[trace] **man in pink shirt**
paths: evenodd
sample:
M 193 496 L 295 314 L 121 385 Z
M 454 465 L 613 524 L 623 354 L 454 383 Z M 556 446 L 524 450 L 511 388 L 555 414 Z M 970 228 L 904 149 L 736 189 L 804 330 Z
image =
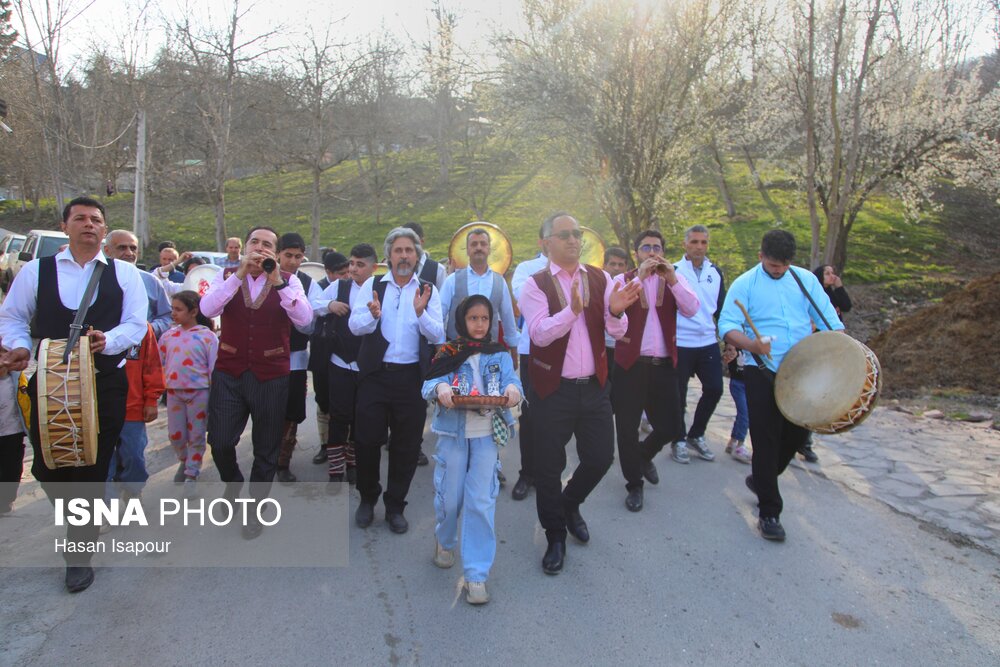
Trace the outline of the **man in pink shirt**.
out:
M 548 267 L 534 274 L 524 285 L 519 304 L 530 340 L 531 386 L 529 394 L 533 414 L 539 415 L 535 429 L 535 478 L 537 512 L 549 544 L 542 561 L 543 572 L 556 575 L 564 566 L 566 530 L 582 543 L 589 542 L 589 530 L 578 509 L 611 466 L 614 452 L 614 436 L 604 332 L 619 340 L 629 325 L 624 311 L 639 297 L 639 283 L 615 284 L 601 268 L 580 265 L 581 233 L 577 220 L 565 213 L 556 213 L 544 221 L 542 228 L 543 246 L 550 261 Z M 580 462 L 563 492 L 560 478 L 566 464 L 565 445 L 575 435 Z
M 237 268 L 229 268 L 217 274 L 201 302 L 201 313 L 210 318 L 221 315 L 222 324 L 218 355 L 211 380 L 208 415 L 208 440 L 221 478 L 234 492 L 245 481 L 237 463 L 236 446 L 251 415 L 254 421 L 252 441 L 254 457 L 250 478 L 252 495 L 257 498 L 267 496 L 275 474 L 283 426 L 284 409 L 275 406 L 286 406 L 290 368 L 290 331 L 293 324 L 304 327 L 312 322 L 313 310 L 296 275 L 280 271 L 276 261 L 277 234 L 271 227 L 259 226 L 251 229 L 246 238 L 246 253 Z M 243 538 L 254 539 L 264 528 L 250 511 L 251 520 L 243 529 Z
M 612 395 L 620 463 L 626 482 L 627 495 L 625 503 L 628 510 L 638 512 L 643 508 L 643 476 L 653 485 L 660 481 L 652 459 L 672 437 L 679 427 L 680 417 L 676 371 L 676 331 L 677 311 L 687 318 L 698 312 L 698 298 L 683 277 L 676 273 L 672 264 L 663 258 L 664 241 L 660 231 L 646 230 L 639 234 L 634 244 L 639 267 L 614 279 L 617 285 L 642 284 L 641 297 L 626 309 L 628 328 L 616 345 L 614 380 Z M 638 439 L 638 429 L 643 409 L 653 430 L 640 445 Z

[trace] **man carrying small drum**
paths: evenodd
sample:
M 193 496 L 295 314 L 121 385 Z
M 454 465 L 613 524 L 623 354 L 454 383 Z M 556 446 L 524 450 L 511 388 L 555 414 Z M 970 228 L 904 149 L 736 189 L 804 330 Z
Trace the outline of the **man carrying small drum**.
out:
M 746 358 L 744 374 L 754 450 L 751 475 L 746 478 L 746 485 L 758 496 L 759 530 L 766 540 L 784 541 L 785 533 L 780 521 L 783 504 L 778 485 L 778 478 L 809 434 L 807 430 L 788 421 L 778 409 L 774 393 L 774 378 L 787 352 L 797 343 L 812 333 L 813 323 L 823 321 L 810 303 L 807 291 L 833 329 L 842 330 L 843 326 L 815 276 L 809 270 L 790 266 L 796 251 L 795 238 L 786 230 L 771 230 L 763 236 L 759 255 L 760 263 L 736 279 L 727 294 L 718 323 L 719 333 L 725 342 L 743 350 Z M 802 286 L 793 278 L 792 271 L 799 277 Z M 745 318 L 739 303 L 748 310 Z M 754 326 L 759 335 L 752 333 Z
M 10 370 L 23 370 L 28 364 L 32 339 L 66 339 L 90 279 L 99 263 L 104 265 L 91 305 L 83 322 L 84 344 L 88 341 L 94 356 L 99 432 L 96 464 L 88 466 L 47 469 L 40 445 L 36 386 L 38 377 L 33 376 L 28 386 L 31 403 L 31 438 L 34 455 L 32 473 L 52 500 L 66 495 L 66 483 L 94 483 L 93 488 L 100 489 L 107 476 L 111 457 L 125 419 L 127 386 L 125 367 L 125 352 L 142 341 L 148 329 L 146 319 L 148 304 L 146 290 L 135 266 L 127 262 L 107 258 L 101 249 L 107 230 L 104 205 L 89 197 L 79 197 L 69 202 L 63 210 L 62 230 L 69 238 L 68 247 L 51 257 L 32 260 L 19 272 L 0 310 L 0 336 L 11 349 L 0 356 L 0 365 Z M 81 592 L 92 583 L 95 574 L 90 566 L 91 553 L 67 553 L 66 586 L 70 592 Z M 67 543 L 97 542 L 98 525 L 89 524 L 84 526 L 67 526 Z

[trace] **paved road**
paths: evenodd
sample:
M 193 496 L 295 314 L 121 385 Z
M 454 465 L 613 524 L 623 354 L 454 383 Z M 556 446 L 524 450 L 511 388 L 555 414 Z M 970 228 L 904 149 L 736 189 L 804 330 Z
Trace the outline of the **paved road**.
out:
M 755 532 L 755 500 L 742 484 L 748 467 L 726 458 L 682 466 L 660 457 L 661 485 L 647 488 L 645 511 L 633 515 L 624 510 L 624 487 L 617 464 L 582 509 L 594 536 L 589 546 L 569 545 L 566 570 L 556 578 L 543 575 L 539 566 L 545 539 L 536 522 L 533 499 L 514 503 L 504 491 L 497 508 L 498 556 L 490 581 L 491 604 L 472 609 L 458 596 L 460 569 L 442 571 L 432 566 L 433 532 L 431 468 L 419 468 L 410 496 L 410 533 L 394 536 L 380 519 L 368 531 L 350 528 L 350 566 L 324 569 L 99 569 L 94 587 L 73 597 L 63 591 L 60 570 L 11 568 L 0 572 L 4 603 L 0 609 L 0 664 L 23 665 L 157 663 L 172 664 L 330 664 L 442 664 L 460 661 L 490 664 L 596 664 L 654 662 L 669 664 L 925 664 L 980 665 L 1000 663 L 1000 559 L 987 549 L 970 545 L 833 480 L 832 443 L 819 451 L 829 464 L 812 471 L 798 465 L 782 478 L 788 541 L 781 545 L 764 542 Z M 304 479 L 322 480 L 323 469 L 308 462 L 315 450 L 314 430 L 308 428 L 292 468 Z M 171 454 L 159 443 L 150 449 L 150 464 L 162 480 L 172 472 Z M 502 456 L 512 482 L 517 468 L 516 442 Z M 725 403 L 710 432 L 718 440 L 728 427 Z

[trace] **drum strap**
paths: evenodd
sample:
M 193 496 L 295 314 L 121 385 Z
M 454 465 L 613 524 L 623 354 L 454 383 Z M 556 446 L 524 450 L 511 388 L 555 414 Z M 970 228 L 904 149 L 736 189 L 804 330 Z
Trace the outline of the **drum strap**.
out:
M 794 270 L 790 269 L 789 271 L 792 275 L 798 286 L 820 318 L 828 330 L 832 331 L 833 329 L 805 287 L 803 283 Z
M 105 264 L 99 261 L 95 263 L 94 270 L 85 290 L 81 303 L 71 324 L 66 347 L 63 357 L 63 364 L 68 364 L 70 355 L 75 348 L 82 333 L 83 324 L 90 306 L 91 301 L 96 290 L 101 276 L 105 268 Z

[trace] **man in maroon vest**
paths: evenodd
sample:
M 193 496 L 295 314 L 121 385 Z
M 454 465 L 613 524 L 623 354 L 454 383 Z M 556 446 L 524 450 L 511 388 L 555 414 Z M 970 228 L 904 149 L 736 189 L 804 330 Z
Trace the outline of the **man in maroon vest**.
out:
M 222 314 L 222 329 L 218 357 L 212 376 L 209 399 L 208 440 L 222 481 L 239 486 L 244 479 L 237 462 L 236 446 L 252 414 L 254 422 L 252 437 L 254 461 L 250 477 L 252 495 L 258 498 L 266 496 L 275 475 L 290 373 L 290 332 L 292 324 L 306 327 L 312 322 L 313 313 L 301 283 L 295 275 L 280 271 L 275 258 L 278 236 L 271 227 L 258 226 L 251 229 L 246 238 L 246 253 L 238 267 L 218 273 L 201 302 L 201 312 L 210 318 Z M 253 519 L 242 531 L 246 539 L 257 537 L 263 529 L 251 511 Z
M 642 285 L 641 297 L 627 309 L 628 329 L 616 344 L 612 403 L 614 408 L 620 464 L 626 481 L 627 496 L 625 503 L 628 510 L 638 512 L 643 508 L 643 476 L 653 485 L 660 481 L 652 459 L 672 437 L 679 427 L 680 417 L 676 371 L 676 329 L 677 311 L 687 318 L 698 312 L 699 301 L 685 279 L 674 271 L 674 266 L 663 258 L 664 238 L 657 230 L 646 230 L 638 235 L 634 244 L 639 267 L 616 278 L 614 283 L 622 285 L 638 282 Z M 638 429 L 643 409 L 653 430 L 640 445 L 638 438 Z
M 534 419 L 536 504 L 540 522 L 546 533 L 548 547 L 542 561 L 543 572 L 556 575 L 564 565 L 566 530 L 582 543 L 589 541 L 589 530 L 578 509 L 611 466 L 614 450 L 613 421 L 604 334 L 605 330 L 618 340 L 629 326 L 624 311 L 639 297 L 640 285 L 634 282 L 622 287 L 614 284 L 601 268 L 580 265 L 581 233 L 577 220 L 565 213 L 556 213 L 543 223 L 543 242 L 550 264 L 527 280 L 521 293 L 520 306 L 530 340 L 531 388 L 529 395 Z M 563 492 L 560 478 L 566 463 L 565 445 L 575 435 L 580 462 Z

